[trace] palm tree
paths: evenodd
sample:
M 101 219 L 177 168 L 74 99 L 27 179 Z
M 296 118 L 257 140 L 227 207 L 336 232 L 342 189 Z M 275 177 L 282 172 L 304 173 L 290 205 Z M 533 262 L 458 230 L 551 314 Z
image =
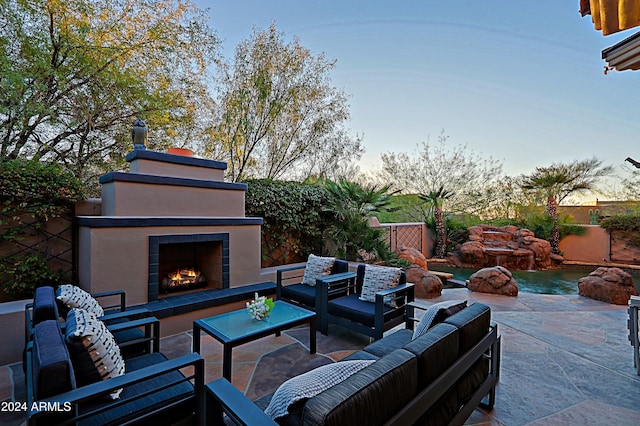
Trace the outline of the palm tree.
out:
M 338 182 L 326 181 L 325 186 L 330 195 L 329 209 L 336 215 L 336 221 L 331 231 L 332 238 L 338 247 L 338 255 L 343 256 L 349 260 L 358 260 L 358 251 L 372 252 L 381 260 L 388 258 L 389 250 L 383 230 L 379 228 L 371 228 L 368 224 L 368 220 L 377 212 L 392 211 L 389 204 L 395 192 L 390 192 L 390 185 L 380 186 L 371 184 L 363 185 L 342 179 Z
M 436 243 L 435 256 L 439 258 L 444 258 L 446 254 L 446 231 L 442 208 L 443 201 L 450 198 L 455 194 L 452 191 L 446 190 L 442 184 L 438 190 L 429 192 L 428 194 L 420 194 L 419 197 L 424 201 L 430 203 L 435 221 L 436 233 Z
M 551 252 L 559 255 L 560 229 L 558 219 L 558 205 L 567 197 L 572 194 L 586 193 L 594 189 L 599 178 L 609 175 L 613 170 L 611 166 L 603 166 L 601 161 L 594 158 L 586 160 L 576 161 L 568 164 L 555 163 L 548 167 L 539 167 L 530 175 L 521 176 L 521 186 L 523 190 L 535 192 L 540 195 L 546 197 L 547 213 L 553 221 L 553 226 L 550 238 Z

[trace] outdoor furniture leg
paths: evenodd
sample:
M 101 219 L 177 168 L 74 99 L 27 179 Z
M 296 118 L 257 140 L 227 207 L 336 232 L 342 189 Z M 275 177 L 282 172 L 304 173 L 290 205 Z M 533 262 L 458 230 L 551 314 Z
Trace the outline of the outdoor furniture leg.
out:
M 198 353 L 200 353 L 200 329 L 194 322 L 192 341 L 193 352 Z
M 229 344 L 223 344 L 223 377 L 231 383 L 231 373 L 232 369 L 231 365 L 232 359 L 232 346 Z
M 316 318 L 315 316 L 311 319 L 309 329 L 310 327 L 310 353 L 315 355 L 316 351 Z

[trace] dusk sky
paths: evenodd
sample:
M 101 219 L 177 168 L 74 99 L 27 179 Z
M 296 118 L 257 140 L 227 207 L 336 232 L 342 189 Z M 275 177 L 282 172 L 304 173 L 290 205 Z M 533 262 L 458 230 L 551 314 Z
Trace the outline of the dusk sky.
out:
M 351 119 L 347 126 L 353 134 L 363 134 L 366 153 L 359 165 L 364 171 L 380 165 L 380 154 L 386 152 L 414 152 L 417 144 L 428 140 L 435 142 L 443 129 L 451 144 L 464 144 L 483 157 L 502 160 L 505 174 L 514 175 L 532 172 L 535 167 L 596 156 L 625 176 L 622 166 L 627 155 L 640 160 L 638 105 L 640 101 L 640 72 L 627 71 L 605 74 L 601 51 L 636 32 L 637 28 L 605 37 L 594 29 L 590 16 L 580 17 L 578 0 L 549 0 L 533 2 L 499 0 L 479 1 L 365 1 L 273 0 L 211 1 L 197 0 L 202 8 L 208 7 L 211 25 L 222 40 L 223 55 L 231 59 L 236 45 L 249 36 L 254 26 L 265 30 L 273 19 L 288 41 L 295 37 L 314 53 L 324 52 L 329 59 L 337 58 L 337 66 L 331 74 L 332 84 L 349 94 Z

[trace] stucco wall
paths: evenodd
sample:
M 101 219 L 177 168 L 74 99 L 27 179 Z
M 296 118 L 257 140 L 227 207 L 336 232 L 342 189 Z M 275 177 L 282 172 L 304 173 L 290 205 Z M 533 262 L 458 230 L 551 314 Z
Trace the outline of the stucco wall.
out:
M 563 254 L 565 260 L 572 261 L 590 262 L 597 263 L 607 262 L 611 261 L 610 256 L 610 250 L 609 235 L 607 230 L 597 225 L 583 225 L 588 231 L 583 235 L 569 235 L 561 240 L 559 247 Z
M 149 246 L 148 241 L 150 235 L 179 234 L 200 234 L 224 232 L 229 234 L 230 257 L 229 261 L 230 287 L 235 287 L 260 282 L 260 225 L 244 225 L 242 226 L 192 226 L 156 227 L 89 228 L 81 226 L 79 230 L 79 286 L 91 293 L 125 289 L 127 296 L 127 303 L 132 305 L 148 303 Z

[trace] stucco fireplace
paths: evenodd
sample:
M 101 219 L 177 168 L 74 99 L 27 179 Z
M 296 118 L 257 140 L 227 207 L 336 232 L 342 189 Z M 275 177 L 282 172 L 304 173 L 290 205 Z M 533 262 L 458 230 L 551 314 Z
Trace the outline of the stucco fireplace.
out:
M 262 219 L 245 217 L 244 196 L 247 188 L 245 184 L 226 182 L 222 178 L 227 163 L 137 149 L 126 156 L 131 168 L 128 173 L 114 172 L 101 176 L 102 192 L 100 215 L 78 217 L 78 284 L 90 293 L 121 289 L 127 290 L 127 304 L 141 304 L 168 297 L 180 291 L 222 289 L 260 282 L 260 240 Z

